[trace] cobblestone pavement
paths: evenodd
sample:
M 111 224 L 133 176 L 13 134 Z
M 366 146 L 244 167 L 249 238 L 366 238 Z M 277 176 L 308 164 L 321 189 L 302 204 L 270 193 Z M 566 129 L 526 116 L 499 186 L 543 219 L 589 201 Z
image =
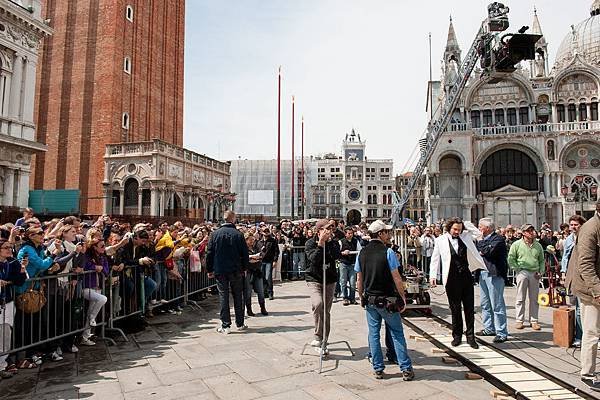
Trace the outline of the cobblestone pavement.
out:
M 385 380 L 375 380 L 366 356 L 368 349 L 364 311 L 358 306 L 343 306 L 341 302 L 334 303 L 331 341 L 348 340 L 356 353 L 354 357 L 341 346 L 331 347 L 331 354 L 324 364 L 324 374 L 318 374 L 319 355 L 309 348 L 308 355 L 301 355 L 305 343 L 312 339 L 313 324 L 307 287 L 304 282 L 290 282 L 275 287 L 275 300 L 266 302 L 270 315 L 248 318 L 249 331 L 243 333 L 233 332 L 229 335 L 218 334 L 215 330 L 218 323 L 218 296 L 210 296 L 199 303 L 199 310 L 188 307 L 182 316 L 163 315 L 155 317 L 146 331 L 130 336 L 130 342 L 121 342 L 116 346 L 83 347 L 78 355 L 67 354 L 62 362 L 45 362 L 38 371 L 20 371 L 17 377 L 0 382 L 0 398 L 21 399 L 184 399 L 283 399 L 287 400 L 302 399 L 381 399 L 390 398 L 443 400 L 447 399 L 478 400 L 490 398 L 491 385 L 483 380 L 467 381 L 465 377 L 466 367 L 442 364 L 440 354 L 432 354 L 430 342 L 408 339 L 413 332 L 406 327 L 405 332 L 416 373 L 415 381 L 403 382 L 397 365 L 387 365 Z

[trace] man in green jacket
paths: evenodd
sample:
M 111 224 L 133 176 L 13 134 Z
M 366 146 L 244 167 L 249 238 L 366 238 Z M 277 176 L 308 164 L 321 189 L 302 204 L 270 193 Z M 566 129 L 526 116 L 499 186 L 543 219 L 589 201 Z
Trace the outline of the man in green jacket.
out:
M 525 315 L 525 301 L 527 294 L 529 299 L 529 316 L 532 329 L 538 331 L 541 329 L 538 320 L 539 305 L 537 301 L 539 290 L 539 281 L 545 270 L 544 255 L 544 251 L 541 245 L 536 239 L 536 232 L 534 227 L 530 224 L 524 224 L 521 229 L 523 234 L 523 238 L 515 242 L 511 245 L 508 257 L 508 263 L 511 269 L 515 271 L 517 283 L 516 306 L 516 320 L 515 329 L 522 329 Z

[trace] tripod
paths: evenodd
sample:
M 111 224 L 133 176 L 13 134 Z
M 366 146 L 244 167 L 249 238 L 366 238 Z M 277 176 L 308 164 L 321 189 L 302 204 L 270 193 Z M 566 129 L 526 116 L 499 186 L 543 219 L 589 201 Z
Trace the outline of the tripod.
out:
M 323 252 L 322 275 L 322 288 L 323 314 L 322 337 L 320 350 L 319 358 L 320 356 L 319 365 L 319 374 L 321 374 L 323 369 L 323 361 L 326 355 L 326 345 L 328 344 L 326 338 L 327 314 L 326 310 L 327 306 L 326 279 L 326 272 L 327 268 L 326 259 L 326 246 L 324 246 Z M 345 344 L 348 350 L 353 357 L 355 355 L 348 341 L 343 340 L 335 342 L 328 343 L 333 345 L 336 344 Z M 303 354 L 308 344 L 305 344 L 302 353 Z

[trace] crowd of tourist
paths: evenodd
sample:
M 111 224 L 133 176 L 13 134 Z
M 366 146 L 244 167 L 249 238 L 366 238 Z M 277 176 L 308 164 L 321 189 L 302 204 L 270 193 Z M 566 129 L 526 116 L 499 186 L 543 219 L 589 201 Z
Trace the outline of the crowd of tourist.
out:
M 382 304 L 393 305 L 390 295 L 399 300 L 394 312 L 403 311 L 406 299 L 393 283 L 403 272 L 402 258 L 407 257 L 409 267 L 416 267 L 431 286 L 444 285 L 453 319 L 453 345 L 458 346 L 465 331 L 468 345 L 476 348 L 475 335 L 494 336 L 494 342 L 501 343 L 508 339 L 504 285 L 516 285 L 516 329 L 542 329 L 538 321 L 540 279 L 550 270 L 567 277 L 578 259 L 577 233 L 586 220 L 577 214 L 555 230 L 545 223 L 537 229 L 532 225 L 496 227 L 491 219 L 483 218 L 476 227 L 457 218 L 428 225 L 421 222 L 407 227 L 406 255 L 394 241 L 391 229 L 382 222 L 349 226 L 339 220 L 297 221 L 283 220 L 276 224 L 240 222 L 232 211 L 225 212 L 223 225 L 209 222 L 186 227 L 183 223 L 131 224 L 113 220 L 105 214 L 94 221 L 83 221 L 74 216 L 41 222 L 29 208 L 18 221 L 0 226 L 0 351 L 0 378 L 9 378 L 20 369 L 35 368 L 45 361 L 60 361 L 64 352 L 78 352 L 78 346 L 94 346 L 94 331 L 110 317 L 130 318 L 142 326 L 157 313 L 183 313 L 183 293 L 185 281 L 195 274 L 215 279 L 221 305 L 219 333 L 228 334 L 232 328 L 229 301 L 233 297 L 236 329 L 247 330 L 246 317 L 255 317 L 251 298 L 256 295 L 261 316 L 268 316 L 266 299 L 275 300 L 274 279 L 305 279 L 310 290 L 315 325 L 313 347 L 326 355 L 331 303 L 340 297 L 345 307 L 361 303 L 368 310 L 370 346 L 378 378 L 382 375 L 380 350 L 375 343 L 375 331 L 385 317 L 377 309 Z M 386 319 L 390 339 L 386 338 L 387 355 L 400 352 L 407 381 L 414 377 L 396 319 Z M 597 305 L 581 304 L 581 297 L 572 296 L 574 288 L 565 299 L 577 307 L 577 330 L 575 347 L 586 341 L 586 324 L 582 324 L 580 314 L 595 315 Z M 474 282 L 479 284 L 484 329 L 474 333 Z M 586 371 L 595 370 L 595 365 L 589 359 Z M 597 328 L 588 320 L 588 334 Z M 576 280 L 574 287 L 589 287 Z M 591 302 L 599 298 L 594 290 Z M 44 301 L 37 304 L 41 293 Z

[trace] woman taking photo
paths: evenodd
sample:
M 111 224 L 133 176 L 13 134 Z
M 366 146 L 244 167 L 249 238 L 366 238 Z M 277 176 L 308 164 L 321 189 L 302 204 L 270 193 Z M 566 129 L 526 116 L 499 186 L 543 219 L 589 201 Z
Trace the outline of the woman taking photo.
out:
M 14 287 L 23 285 L 27 278 L 26 269 L 28 260 L 24 259 L 21 263 L 13 258 L 12 245 L 5 240 L 0 240 L 0 345 L 0 352 L 8 352 L 11 348 L 12 338 L 11 334 L 14 323 L 15 309 L 14 301 L 15 297 Z M 6 362 L 8 355 L 2 355 L 0 358 L 0 378 L 4 379 L 12 377 L 17 371 L 16 365 L 13 364 L 9 366 Z
M 84 269 L 86 272 L 84 279 L 83 290 L 83 296 L 89 303 L 87 316 L 85 322 L 85 328 L 82 339 L 81 344 L 92 347 L 95 343 L 90 339 L 92 335 L 91 328 L 97 326 L 96 318 L 103 306 L 107 301 L 107 297 L 102 294 L 105 279 L 109 276 L 109 264 L 108 259 L 105 253 L 105 244 L 103 240 L 93 239 L 88 242 L 85 257 Z

